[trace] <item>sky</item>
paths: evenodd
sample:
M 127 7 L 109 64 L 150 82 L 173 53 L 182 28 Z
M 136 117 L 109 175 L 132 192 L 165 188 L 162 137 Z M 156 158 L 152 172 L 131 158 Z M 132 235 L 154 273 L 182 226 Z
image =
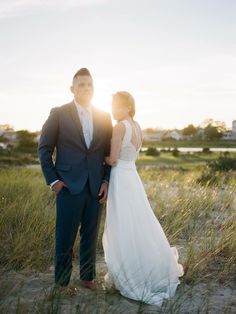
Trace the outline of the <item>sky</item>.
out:
M 236 0 L 50 0 L 0 0 L 0 124 L 10 124 L 16 129 L 40 130 L 52 108 L 70 102 L 73 98 L 70 89 L 71 81 L 74 74 L 80 67 L 87 67 L 93 76 L 95 88 L 93 104 L 106 111 L 110 112 L 112 94 L 120 90 L 126 90 L 134 96 L 136 103 L 136 120 L 140 122 L 142 128 L 152 127 L 165 128 L 182 128 L 191 123 L 197 125 L 209 118 L 225 122 L 229 128 L 236 115 Z

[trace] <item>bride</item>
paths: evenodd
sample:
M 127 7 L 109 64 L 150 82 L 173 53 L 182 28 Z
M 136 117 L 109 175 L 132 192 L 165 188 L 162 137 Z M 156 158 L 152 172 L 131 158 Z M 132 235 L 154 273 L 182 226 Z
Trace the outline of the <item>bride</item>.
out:
M 160 306 L 164 299 L 168 299 L 174 296 L 178 284 L 180 283 L 178 277 L 183 276 L 183 269 L 181 264 L 178 264 L 178 253 L 176 247 L 170 247 L 169 243 L 160 224 L 155 216 L 147 198 L 144 188 L 136 169 L 135 162 L 138 156 L 142 142 L 142 133 L 139 124 L 133 120 L 135 112 L 135 103 L 133 97 L 127 92 L 118 92 L 113 95 L 112 106 L 112 114 L 117 123 L 113 129 L 110 156 L 106 158 L 106 163 L 112 166 L 109 184 L 105 227 L 102 240 L 103 244 L 105 259 L 108 268 L 108 272 L 105 276 L 105 283 L 107 287 L 115 286 L 123 296 L 150 304 Z

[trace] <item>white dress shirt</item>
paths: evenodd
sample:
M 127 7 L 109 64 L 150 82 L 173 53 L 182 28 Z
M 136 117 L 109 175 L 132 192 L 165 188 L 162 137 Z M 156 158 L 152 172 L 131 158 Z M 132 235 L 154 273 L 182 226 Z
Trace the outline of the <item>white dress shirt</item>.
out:
M 79 116 L 83 132 L 86 144 L 89 149 L 90 144 L 92 140 L 93 134 L 93 124 L 92 111 L 92 107 L 91 103 L 88 107 L 84 107 L 82 106 L 74 100 Z

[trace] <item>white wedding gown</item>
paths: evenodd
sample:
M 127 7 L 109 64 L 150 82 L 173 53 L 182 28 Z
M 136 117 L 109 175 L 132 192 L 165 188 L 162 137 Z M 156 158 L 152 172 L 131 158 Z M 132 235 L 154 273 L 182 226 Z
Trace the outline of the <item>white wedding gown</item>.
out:
M 108 268 L 108 272 L 105 276 L 105 283 L 107 287 L 115 286 L 120 292 L 124 296 L 134 300 L 139 300 L 149 304 L 160 306 L 164 299 L 168 299 L 174 296 L 178 284 L 180 283 L 178 277 L 183 276 L 183 270 L 182 265 L 178 264 L 178 253 L 176 248 L 170 246 L 161 226 L 155 216 L 147 198 L 144 188 L 136 169 L 135 162 L 139 152 L 131 142 L 132 134 L 132 126 L 127 120 L 123 120 L 126 130 L 122 143 L 119 159 L 117 165 L 112 167 L 110 177 L 107 202 L 105 227 L 102 239 L 106 263 Z

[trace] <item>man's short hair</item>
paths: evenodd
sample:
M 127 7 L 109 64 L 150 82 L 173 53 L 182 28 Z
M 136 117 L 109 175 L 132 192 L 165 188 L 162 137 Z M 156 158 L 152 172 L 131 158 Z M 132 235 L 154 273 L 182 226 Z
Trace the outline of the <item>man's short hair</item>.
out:
M 92 79 L 92 77 L 88 69 L 86 68 L 82 68 L 78 70 L 75 74 L 73 78 L 73 82 L 74 80 L 75 79 L 79 76 L 90 76 Z

